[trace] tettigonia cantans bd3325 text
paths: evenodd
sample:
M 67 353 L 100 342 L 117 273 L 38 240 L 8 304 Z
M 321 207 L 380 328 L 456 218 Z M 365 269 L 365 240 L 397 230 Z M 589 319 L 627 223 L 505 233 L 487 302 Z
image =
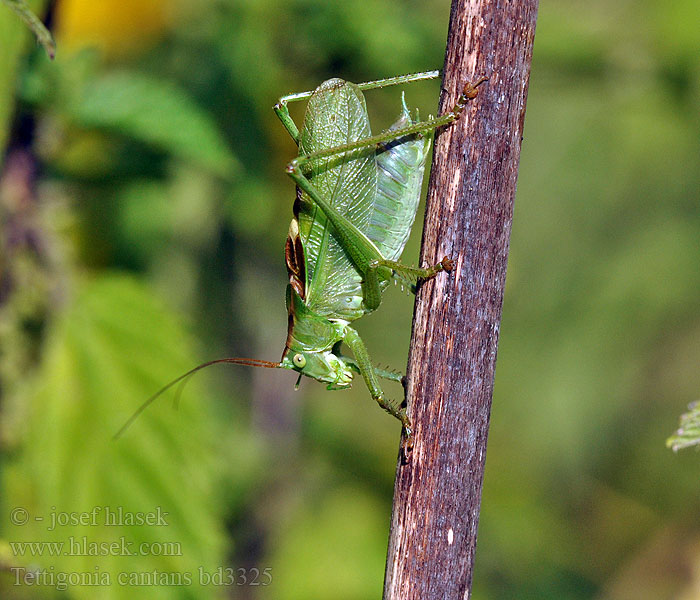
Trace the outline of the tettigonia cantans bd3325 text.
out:
M 398 262 L 412 227 L 420 196 L 425 165 L 434 129 L 455 122 L 486 77 L 467 84 L 451 112 L 425 121 L 413 120 L 404 100 L 399 118 L 383 133 L 373 137 L 362 91 L 434 78 L 440 73 L 433 71 L 356 84 L 333 78 L 324 82 L 316 90 L 284 96 L 273 109 L 299 148 L 299 154 L 286 168 L 298 188 L 285 251 L 289 282 L 287 289 L 288 332 L 281 362 L 239 358 L 226 358 L 207 362 L 182 375 L 147 400 L 116 435 L 120 434 L 161 393 L 205 367 L 219 363 L 289 369 L 327 384 L 329 390 L 349 388 L 354 374 L 361 374 L 375 402 L 401 422 L 410 445 L 411 427 L 405 404 L 388 401 L 380 385 L 380 377 L 403 383 L 401 375 L 373 366 L 363 340 L 349 323 L 379 308 L 382 292 L 393 278 L 415 291 L 417 283 L 453 268 L 449 257 L 428 268 L 409 267 Z M 288 103 L 309 98 L 301 130 L 296 126 L 288 111 Z M 341 353 L 342 342 L 351 349 L 352 358 Z

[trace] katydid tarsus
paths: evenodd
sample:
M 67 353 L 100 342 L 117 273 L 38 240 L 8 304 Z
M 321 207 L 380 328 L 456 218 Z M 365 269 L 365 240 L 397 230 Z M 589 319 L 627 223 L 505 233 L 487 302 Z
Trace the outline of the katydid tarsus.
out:
M 208 366 L 220 363 L 289 369 L 327 384 L 328 390 L 349 388 L 355 373 L 362 376 L 375 402 L 401 422 L 410 445 L 412 431 L 405 404 L 388 401 L 380 385 L 380 377 L 403 383 L 402 375 L 373 366 L 363 340 L 349 323 L 379 308 L 382 292 L 393 278 L 415 291 L 417 283 L 453 268 L 449 257 L 427 268 L 409 267 L 398 262 L 411 230 L 419 201 L 425 163 L 434 129 L 455 122 L 486 77 L 466 85 L 453 109 L 440 117 L 414 121 L 402 98 L 402 112 L 389 130 L 372 136 L 363 91 L 438 77 L 438 70 L 356 84 L 333 78 L 323 83 L 315 90 L 283 96 L 273 109 L 299 148 L 299 154 L 286 168 L 298 188 L 285 251 L 289 282 L 287 287 L 288 335 L 280 362 L 227 357 L 205 363 L 180 376 L 147 400 L 117 433 L 118 437 L 148 405 L 166 390 Z M 309 99 L 301 129 L 297 127 L 288 110 L 289 101 Z M 341 353 L 343 342 L 351 349 L 352 358 Z

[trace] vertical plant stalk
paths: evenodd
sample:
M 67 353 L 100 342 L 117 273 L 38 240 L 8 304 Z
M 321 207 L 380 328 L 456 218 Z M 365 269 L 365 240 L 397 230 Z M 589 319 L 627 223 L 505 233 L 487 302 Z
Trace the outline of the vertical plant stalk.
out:
M 2 49 L 0 56 L 0 156 L 4 156 L 5 149 L 8 139 L 10 124 L 15 106 L 16 80 L 18 73 L 18 69 L 22 55 L 27 50 L 29 39 L 29 32 L 19 19 L 16 14 L 5 6 L 8 2 L 0 2 L 0 42 Z M 33 8 L 42 8 L 47 2 L 38 0 L 31 3 Z
M 414 429 L 414 450 L 401 456 L 397 468 L 384 593 L 385 600 L 463 599 L 470 597 L 487 438 L 510 235 L 538 1 L 453 0 L 439 114 L 451 109 L 465 83 L 484 75 L 490 77 L 465 110 L 460 121 L 438 133 L 429 189 L 421 255 L 421 264 L 433 264 L 446 255 L 455 259 L 455 270 L 448 276 L 440 276 L 422 286 L 417 296 L 407 377 L 407 396 Z

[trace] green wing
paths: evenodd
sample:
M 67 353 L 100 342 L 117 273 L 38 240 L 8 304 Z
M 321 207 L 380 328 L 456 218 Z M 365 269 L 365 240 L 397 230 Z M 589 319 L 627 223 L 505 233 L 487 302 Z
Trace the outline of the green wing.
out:
M 398 260 L 410 233 L 420 196 L 426 156 L 430 146 L 430 136 L 412 136 L 386 142 L 378 151 L 374 146 L 353 153 L 349 156 L 340 155 L 315 161 L 309 175 L 311 182 L 336 210 L 345 216 L 374 243 L 384 258 Z M 304 301 L 314 313 L 333 319 L 354 320 L 366 313 L 363 307 L 362 276 L 334 236 L 323 212 L 303 193 L 298 195 L 295 211 L 304 257 Z M 322 83 L 310 98 L 300 137 L 300 155 L 350 143 L 372 136 L 363 94 L 354 84 L 337 79 Z M 404 102 L 402 113 L 389 131 L 401 128 L 413 122 Z M 389 282 L 385 280 L 381 284 L 383 289 Z
M 366 235 L 378 248 L 385 259 L 392 260 L 399 260 L 412 228 L 421 194 L 425 164 L 431 143 L 431 136 L 426 134 L 422 136 L 403 137 L 385 144 L 384 149 L 377 153 L 378 179 L 377 193 Z M 409 111 L 404 102 L 402 113 L 388 131 L 395 130 L 413 124 Z
M 334 236 L 332 229 L 324 214 L 304 193 L 299 196 L 296 211 L 301 241 L 304 249 L 306 278 L 305 289 L 305 303 L 315 313 L 323 316 L 351 321 L 363 315 L 361 275 Z M 320 85 L 309 100 L 300 138 L 300 155 L 350 143 L 371 136 L 371 132 L 363 95 L 356 85 L 333 78 Z M 310 178 L 311 182 L 336 210 L 345 216 L 361 231 L 367 231 L 377 188 L 377 170 L 374 150 L 370 148 L 359 152 L 354 152 L 351 157 L 335 156 L 314 162 Z

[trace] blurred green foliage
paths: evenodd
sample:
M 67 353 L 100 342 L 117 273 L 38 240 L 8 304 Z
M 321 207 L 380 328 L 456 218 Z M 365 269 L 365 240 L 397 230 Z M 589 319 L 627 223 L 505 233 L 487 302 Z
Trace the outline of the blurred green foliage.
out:
M 688 411 L 681 415 L 679 428 L 667 441 L 667 446 L 671 448 L 675 451 L 685 448 L 700 445 L 700 407 L 697 401 L 688 405 Z
M 185 389 L 175 411 L 168 395 L 149 408 L 116 443 L 110 438 L 146 397 L 196 363 L 227 355 L 277 359 L 286 337 L 284 245 L 294 191 L 282 169 L 295 150 L 270 108 L 280 95 L 312 88 L 332 75 L 359 81 L 441 66 L 449 12 L 448 2 L 293 2 L 209 0 L 137 2 L 58 0 L 51 15 L 59 49 L 51 64 L 9 11 L 0 12 L 0 119 L 7 148 L 0 185 L 0 516 L 0 596 L 10 598 L 190 598 L 361 599 L 380 596 L 399 427 L 370 401 L 360 381 L 352 391 L 331 393 L 309 381 L 295 395 L 293 374 L 220 367 L 197 376 Z M 700 337 L 698 245 L 700 233 L 700 7 L 694 2 L 594 2 L 543 4 L 540 9 L 511 246 L 474 585 L 474 598 L 635 599 L 697 598 L 700 548 L 697 453 L 671 453 L 663 444 L 683 409 L 700 394 Z M 358 323 L 375 362 L 404 368 L 413 299 L 391 290 L 382 309 Z M 138 556 L 21 556 L 11 542 L 67 542 L 70 537 L 98 542 L 180 543 L 179 556 L 147 551 Z M 95 506 L 168 513 L 168 527 L 68 525 L 51 530 L 35 516 L 88 511 Z M 112 586 L 17 584 L 14 569 L 108 573 Z M 269 567 L 272 585 L 199 586 L 199 573 L 229 569 L 250 579 Z M 400 95 L 386 89 L 367 96 L 375 132 L 398 114 Z M 191 574 L 193 585 L 118 585 L 118 573 Z M 407 101 L 425 114 L 435 111 L 439 86 L 424 82 L 406 88 Z M 28 509 L 30 523 L 14 526 L 7 517 L 15 506 Z M 403 258 L 410 263 L 418 254 L 420 222 Z

